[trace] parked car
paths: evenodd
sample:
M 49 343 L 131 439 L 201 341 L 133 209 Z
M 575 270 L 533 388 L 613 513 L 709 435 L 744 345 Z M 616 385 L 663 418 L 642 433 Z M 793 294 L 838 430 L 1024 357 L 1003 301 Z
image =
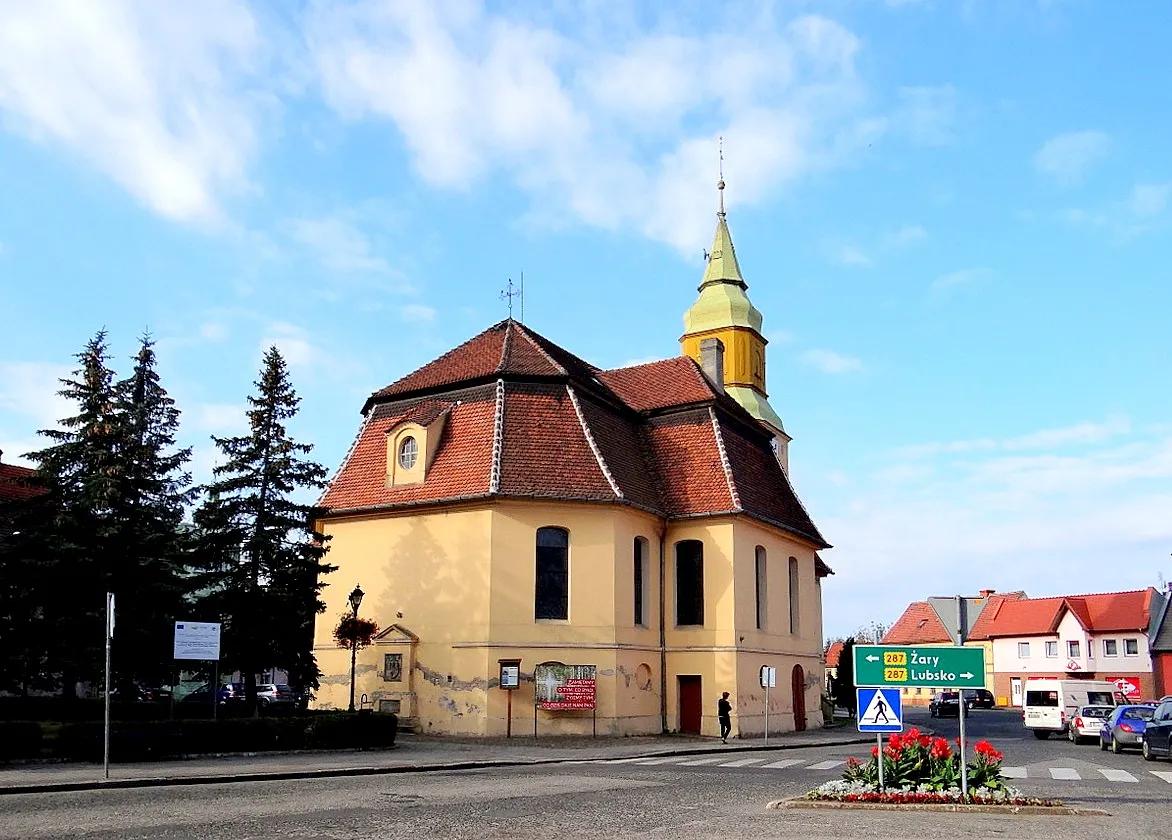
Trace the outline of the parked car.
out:
M 1075 716 L 1068 725 L 1068 736 L 1070 741 L 1076 744 L 1081 743 L 1084 738 L 1093 738 L 1098 736 L 1104 724 L 1105 719 L 1109 717 L 1116 707 L 1107 705 L 1085 705 L 1077 709 Z
M 257 688 L 257 700 L 259 706 L 292 706 L 296 704 L 297 698 L 295 693 L 289 685 L 259 684 Z
M 1145 760 L 1154 760 L 1158 756 L 1172 758 L 1172 696 L 1165 696 L 1155 710 L 1150 720 L 1146 722 L 1145 729 L 1142 737 L 1141 750 Z
M 992 692 L 987 689 L 967 689 L 962 692 L 965 700 L 967 710 L 978 708 L 991 709 L 996 707 L 996 701 Z
M 1099 734 L 1100 749 L 1106 750 L 1110 747 L 1112 752 L 1118 754 L 1126 747 L 1141 747 L 1142 739 L 1147 723 L 1153 716 L 1156 707 L 1148 705 L 1125 705 L 1116 707 L 1104 721 Z
M 958 691 L 944 691 L 935 693 L 929 704 L 930 717 L 959 716 L 959 710 L 960 696 Z
M 218 695 L 218 700 L 221 704 L 233 701 L 241 701 L 245 699 L 246 695 L 245 687 L 244 683 L 234 682 L 229 683 L 224 683 L 219 690 Z

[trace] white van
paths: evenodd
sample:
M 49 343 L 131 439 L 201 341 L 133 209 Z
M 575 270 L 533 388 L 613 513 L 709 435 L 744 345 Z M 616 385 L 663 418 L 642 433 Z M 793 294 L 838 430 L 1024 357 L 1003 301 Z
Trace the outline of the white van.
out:
M 1126 701 L 1112 683 L 1105 681 L 1049 679 L 1034 679 L 1026 681 L 1023 708 L 1023 724 L 1039 739 L 1046 739 L 1053 733 L 1065 733 L 1069 721 L 1075 717 L 1079 708 L 1085 705 L 1101 705 L 1114 706 Z

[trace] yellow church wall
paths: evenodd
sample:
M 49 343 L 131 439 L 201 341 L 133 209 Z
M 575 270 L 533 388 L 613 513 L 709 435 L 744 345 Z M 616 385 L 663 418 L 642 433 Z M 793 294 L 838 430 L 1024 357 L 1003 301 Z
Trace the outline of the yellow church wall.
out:
M 700 344 L 704 339 L 716 337 L 724 344 L 724 377 L 726 385 L 741 385 L 758 389 L 761 393 L 765 394 L 765 340 L 750 329 L 739 327 L 728 327 L 684 336 L 681 340 L 682 353 L 700 362 Z
M 521 659 L 522 682 L 512 697 L 512 733 L 533 733 L 533 670 L 538 663 L 594 664 L 597 668 L 597 732 L 603 736 L 661 732 L 659 622 L 660 518 L 623 506 L 499 500 L 496 504 L 328 521 L 321 526 L 332 537 L 329 561 L 339 566 L 322 595 L 328 607 L 317 623 L 315 648 L 322 674 L 316 707 L 345 708 L 349 698 L 349 653 L 335 646 L 331 633 L 356 582 L 367 592 L 359 613 L 383 628 L 400 627 L 357 655 L 356 699 L 364 694 L 376 710 L 384 700 L 399 701 L 400 714 L 424 731 L 477 735 L 504 735 L 508 724 L 508 694 L 498 686 L 499 659 Z M 738 732 L 763 730 L 757 677 L 761 663 L 778 667 L 778 687 L 771 695 L 770 731 L 792 729 L 791 665 L 801 663 L 812 683 L 805 701 L 809 726 L 820 724 L 820 619 L 811 549 L 773 529 L 736 517 L 671 522 L 664 539 L 668 730 L 680 729 L 678 674 L 700 676 L 703 699 L 702 732 L 716 736 L 715 704 L 721 690 L 732 693 Z M 569 619 L 534 621 L 536 530 L 546 525 L 569 531 Z M 675 625 L 675 544 L 692 538 L 704 543 L 705 624 L 700 628 Z M 538 733 L 548 735 L 589 734 L 596 723 L 589 712 L 537 712 Z M 762 632 L 754 628 L 754 557 L 757 544 L 768 551 L 767 626 Z M 792 554 L 801 562 L 801 637 L 788 634 L 787 560 Z M 634 626 L 634 538 L 646 538 L 645 626 Z M 382 664 L 386 653 L 402 654 L 402 680 L 385 681 Z
M 328 560 L 340 568 L 328 577 L 322 596 L 327 608 L 315 624 L 315 650 L 322 675 L 314 705 L 321 708 L 345 708 L 349 701 L 350 654 L 336 646 L 331 633 L 340 616 L 349 610 L 348 595 L 356 583 L 365 593 L 359 615 L 375 620 L 383 630 L 396 623 L 409 629 L 427 628 L 416 645 L 389 647 L 377 644 L 359 652 L 356 673 L 356 704 L 364 693 L 376 709 L 381 699 L 400 699 L 403 717 L 417 718 L 422 710 L 446 706 L 459 731 L 476 732 L 479 728 L 463 710 L 485 704 L 486 676 L 483 653 L 452 649 L 452 641 L 487 638 L 489 618 L 489 553 L 492 512 L 486 508 L 452 508 L 408 516 L 389 516 L 327 520 L 320 525 L 331 538 Z M 389 652 L 404 652 L 403 681 L 391 684 L 382 678 L 382 656 Z M 467 727 L 460 719 L 469 718 Z

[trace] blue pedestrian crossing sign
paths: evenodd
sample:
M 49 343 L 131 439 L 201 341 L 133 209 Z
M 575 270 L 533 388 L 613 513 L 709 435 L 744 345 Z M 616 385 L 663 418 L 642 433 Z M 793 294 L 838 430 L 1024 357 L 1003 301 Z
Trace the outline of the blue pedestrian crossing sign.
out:
M 897 733 L 903 731 L 901 694 L 899 688 L 856 688 L 858 714 L 857 723 L 858 731 L 873 733 Z

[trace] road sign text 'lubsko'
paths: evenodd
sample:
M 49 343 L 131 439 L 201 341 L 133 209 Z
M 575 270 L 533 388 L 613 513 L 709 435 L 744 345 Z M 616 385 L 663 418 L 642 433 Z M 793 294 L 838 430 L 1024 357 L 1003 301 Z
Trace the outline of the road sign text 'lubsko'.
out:
M 854 680 L 856 686 L 915 686 L 949 688 L 984 688 L 985 681 L 984 647 L 913 647 L 870 645 L 857 645 L 854 649 Z

